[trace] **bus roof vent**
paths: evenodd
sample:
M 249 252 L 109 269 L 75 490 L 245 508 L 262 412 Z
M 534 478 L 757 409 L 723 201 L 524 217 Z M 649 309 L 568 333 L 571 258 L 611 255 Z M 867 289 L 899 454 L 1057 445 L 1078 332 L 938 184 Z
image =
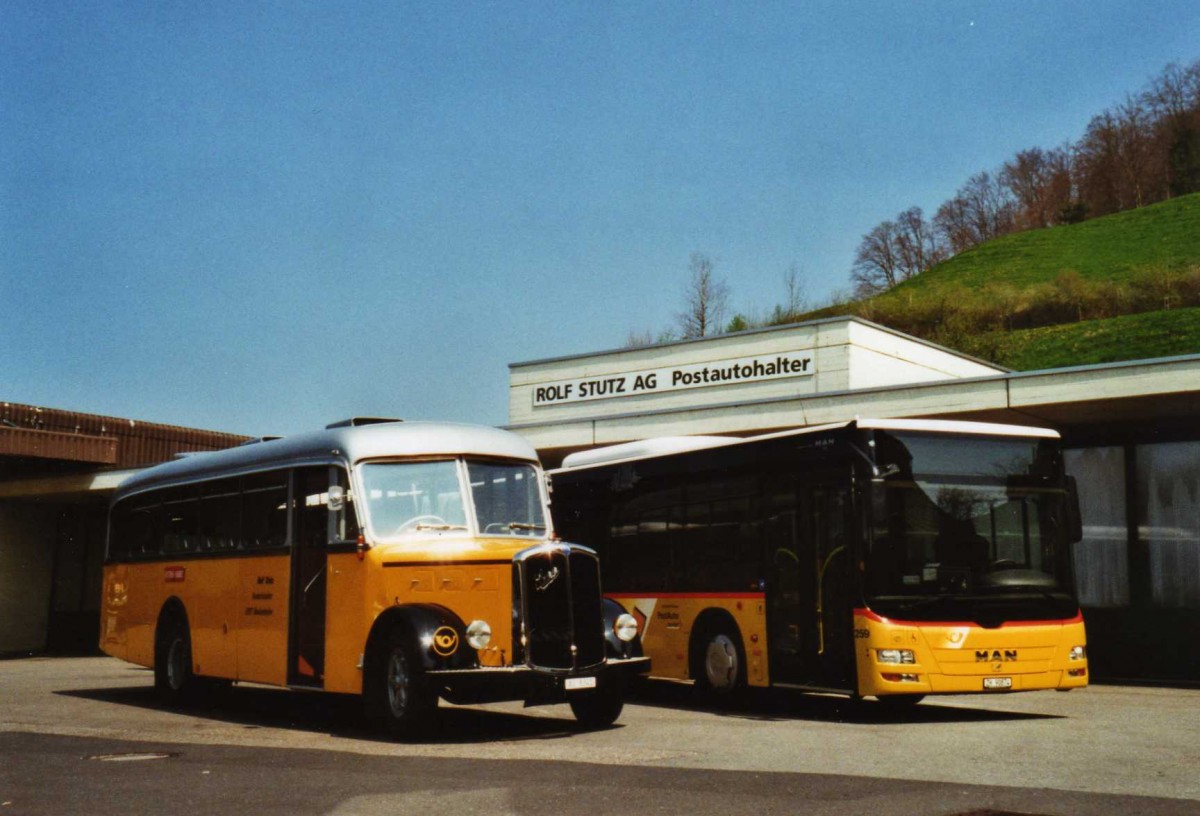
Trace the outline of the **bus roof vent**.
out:
M 577 452 L 564 457 L 562 468 L 573 468 L 624 460 L 664 455 L 706 448 L 737 441 L 738 437 L 718 436 L 673 436 L 648 439 Z
M 263 436 L 260 437 L 248 439 L 240 443 L 239 446 L 244 446 L 251 445 L 277 440 L 283 438 L 280 436 Z
M 353 417 L 326 425 L 326 429 L 331 429 L 363 426 L 367 425 L 391 423 L 403 422 L 404 420 L 400 418 L 394 418 L 365 416 L 363 417 Z

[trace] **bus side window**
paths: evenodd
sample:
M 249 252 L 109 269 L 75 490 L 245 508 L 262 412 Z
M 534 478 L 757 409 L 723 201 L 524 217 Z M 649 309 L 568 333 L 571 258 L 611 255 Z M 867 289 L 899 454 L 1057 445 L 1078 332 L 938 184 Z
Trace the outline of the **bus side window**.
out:
M 286 546 L 287 524 L 287 471 L 276 471 L 256 474 L 244 477 L 242 485 L 242 504 L 243 512 L 240 538 L 244 547 L 251 550 L 261 550 L 278 549 Z
M 154 494 L 130 497 L 113 508 L 108 557 L 110 561 L 121 561 L 149 557 L 160 554 L 162 539 L 161 525 L 162 509 L 158 497 Z
M 234 478 L 205 483 L 201 487 L 201 496 L 199 508 L 199 541 L 201 549 L 211 551 L 228 551 L 237 547 L 240 537 L 241 511 L 241 496 L 240 479 Z
M 164 526 L 162 544 L 162 554 L 173 555 L 193 552 L 199 549 L 199 504 L 194 485 L 172 488 L 163 492 Z

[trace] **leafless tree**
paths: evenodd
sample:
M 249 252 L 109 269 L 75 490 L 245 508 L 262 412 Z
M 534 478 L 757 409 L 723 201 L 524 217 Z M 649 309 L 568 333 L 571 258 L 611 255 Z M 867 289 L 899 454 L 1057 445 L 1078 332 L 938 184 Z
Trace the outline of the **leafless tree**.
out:
M 1177 196 L 1200 190 L 1200 60 L 1186 67 L 1172 62 L 1154 79 L 1140 97 L 1154 121 L 1155 151 L 1164 161 L 1168 196 Z
M 680 332 L 684 339 L 697 338 L 720 332 L 725 325 L 730 295 L 728 284 L 716 277 L 713 261 L 699 252 L 692 254 L 689 263 L 690 277 L 685 293 L 685 310 L 677 315 Z
M 1016 229 L 1034 229 L 1046 227 L 1062 222 L 1064 213 L 1069 209 L 1075 197 L 1072 175 L 1072 158 L 1067 146 L 1044 151 L 1040 146 L 1017 152 L 1015 157 L 1003 165 L 998 177 L 999 182 L 1012 197 L 1014 204 L 1014 225 Z
M 984 171 L 971 177 L 952 199 L 942 204 L 934 218 L 934 226 L 954 255 L 984 242 L 1008 233 L 1015 229 L 1014 213 L 1015 209 L 1014 201 L 989 172 Z
M 900 259 L 897 245 L 898 231 L 896 223 L 892 221 L 883 221 L 864 236 L 856 252 L 851 272 L 851 279 L 856 297 L 866 297 L 886 290 L 896 285 L 900 269 Z
M 945 253 L 931 224 L 926 221 L 920 207 L 913 206 L 899 214 L 895 219 L 896 229 L 896 248 L 899 259 L 899 280 L 905 280 L 926 271 L 944 259 Z

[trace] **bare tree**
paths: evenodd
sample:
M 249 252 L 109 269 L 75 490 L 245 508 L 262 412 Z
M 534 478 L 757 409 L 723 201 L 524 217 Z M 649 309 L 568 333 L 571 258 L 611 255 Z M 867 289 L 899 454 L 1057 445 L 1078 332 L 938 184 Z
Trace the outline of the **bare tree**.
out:
M 913 206 L 897 215 L 895 220 L 896 230 L 896 249 L 899 260 L 899 280 L 906 280 L 929 269 L 944 259 L 945 253 L 932 226 L 924 218 L 921 207 Z
M 898 229 L 894 221 L 883 221 L 864 236 L 856 252 L 851 272 L 851 279 L 856 297 L 866 297 L 884 291 L 896 285 L 900 268 L 900 259 L 897 245 Z
M 1155 136 L 1155 152 L 1165 161 L 1167 196 L 1177 196 L 1200 190 L 1200 60 L 1184 67 L 1172 62 L 1152 81 L 1141 97 L 1141 101 L 1149 111 L 1154 122 Z
M 934 226 L 949 247 L 953 255 L 992 239 L 1011 232 L 1015 229 L 1014 213 L 1016 205 L 1007 192 L 988 172 L 984 171 L 971 177 L 952 199 L 942 204 L 934 218 Z
M 690 277 L 685 293 L 685 310 L 676 315 L 683 339 L 697 338 L 720 332 L 725 326 L 730 294 L 728 285 L 716 277 L 713 262 L 706 256 L 700 253 L 692 253 L 689 264 Z

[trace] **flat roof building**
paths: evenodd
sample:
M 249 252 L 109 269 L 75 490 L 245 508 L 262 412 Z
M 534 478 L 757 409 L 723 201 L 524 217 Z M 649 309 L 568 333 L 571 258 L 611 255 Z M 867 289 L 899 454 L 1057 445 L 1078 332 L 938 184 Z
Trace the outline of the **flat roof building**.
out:
M 243 436 L 4 402 L 0 404 L 0 655 L 58 651 L 95 651 L 99 629 L 98 611 L 107 504 L 113 490 L 123 479 L 140 468 L 168 460 L 179 453 L 227 448 L 246 440 Z

